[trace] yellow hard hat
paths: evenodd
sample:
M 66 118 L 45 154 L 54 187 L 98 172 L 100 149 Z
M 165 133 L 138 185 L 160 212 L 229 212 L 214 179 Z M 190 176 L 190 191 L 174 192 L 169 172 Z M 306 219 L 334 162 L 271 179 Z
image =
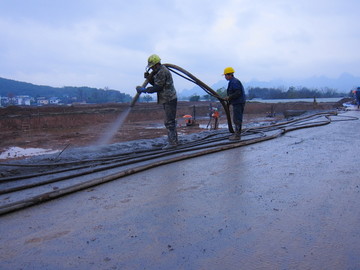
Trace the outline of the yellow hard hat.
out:
M 231 73 L 234 73 L 236 71 L 231 67 L 226 67 L 224 70 L 224 71 L 223 75 Z
M 150 56 L 149 56 L 148 60 L 148 64 L 147 67 L 150 68 L 159 63 L 160 63 L 161 60 L 159 56 L 155 54 L 154 54 Z

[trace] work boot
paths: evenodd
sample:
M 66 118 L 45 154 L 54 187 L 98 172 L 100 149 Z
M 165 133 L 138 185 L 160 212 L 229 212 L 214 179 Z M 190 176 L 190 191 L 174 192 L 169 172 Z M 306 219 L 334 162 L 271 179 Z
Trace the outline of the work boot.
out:
M 167 143 L 162 149 L 162 150 L 166 150 L 176 148 L 178 144 L 176 143 Z
M 176 128 L 170 128 L 172 129 L 168 129 L 168 142 L 172 144 L 177 144 L 178 140 L 178 136 Z
M 178 144 L 178 138 L 176 128 L 170 128 L 172 129 L 168 129 L 168 144 L 163 147 L 162 149 L 164 150 L 169 149 L 176 148 Z
M 241 139 L 241 133 L 242 125 L 240 124 L 236 124 L 235 127 L 234 131 L 235 129 L 235 131 L 233 135 L 231 135 L 228 139 L 232 141 L 239 140 Z
M 241 139 L 241 133 L 239 132 L 235 132 L 235 133 L 228 138 L 228 139 L 232 141 L 239 140 Z

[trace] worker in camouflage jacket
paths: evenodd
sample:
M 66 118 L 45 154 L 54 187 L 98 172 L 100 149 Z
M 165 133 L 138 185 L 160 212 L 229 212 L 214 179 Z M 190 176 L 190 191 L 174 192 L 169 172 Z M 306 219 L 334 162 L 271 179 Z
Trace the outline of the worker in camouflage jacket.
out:
M 135 87 L 138 93 L 157 93 L 157 99 L 159 104 L 163 104 L 165 114 L 165 118 L 164 123 L 168 131 L 168 143 L 163 149 L 175 148 L 178 144 L 178 139 L 176 127 L 177 123 L 176 121 L 177 103 L 177 96 L 173 81 L 172 76 L 170 72 L 167 67 L 161 64 L 161 60 L 159 56 L 153 53 L 148 59 L 147 70 L 152 69 L 151 77 L 148 72 L 145 72 L 145 78 L 147 78 L 152 86 L 147 88 L 139 86 Z

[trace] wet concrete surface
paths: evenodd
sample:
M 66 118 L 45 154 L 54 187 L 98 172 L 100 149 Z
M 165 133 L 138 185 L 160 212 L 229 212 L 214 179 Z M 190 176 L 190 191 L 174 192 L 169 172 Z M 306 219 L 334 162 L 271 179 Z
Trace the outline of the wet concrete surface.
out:
M 0 269 L 360 269 L 360 207 L 359 146 L 360 120 L 334 122 L 329 125 L 294 131 L 274 140 L 187 160 L 156 168 L 61 198 L 0 217 Z M 343 115 L 360 117 L 360 111 L 351 111 Z

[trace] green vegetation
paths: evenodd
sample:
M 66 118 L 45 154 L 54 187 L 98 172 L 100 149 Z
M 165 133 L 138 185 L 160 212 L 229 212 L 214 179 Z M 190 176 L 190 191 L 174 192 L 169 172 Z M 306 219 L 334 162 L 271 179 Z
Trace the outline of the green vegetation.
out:
M 147 94 L 143 95 L 140 95 L 139 102 L 143 102 L 148 103 L 153 101 L 153 97 L 151 95 Z
M 198 95 L 192 95 L 189 99 L 189 101 L 194 102 L 196 102 L 200 100 L 200 96 Z
M 226 91 L 225 87 L 223 87 L 216 90 L 216 91 L 219 95 L 221 97 L 226 97 L 227 94 L 226 93 L 227 89 Z M 217 98 L 212 96 L 208 94 L 207 94 L 203 96 L 203 99 L 207 101 L 217 101 Z
M 347 94 L 337 92 L 334 89 L 326 88 L 320 90 L 314 89 L 309 89 L 305 87 L 301 87 L 295 88 L 296 87 L 291 87 L 287 90 L 282 89 L 278 88 L 269 88 L 251 87 L 247 89 L 246 94 L 248 101 L 256 98 L 261 99 L 289 99 L 312 98 L 323 98 L 342 97 Z M 215 91 L 222 97 L 226 97 L 226 89 L 223 87 Z M 216 101 L 217 99 L 209 95 L 204 95 L 202 100 L 212 101 Z M 190 97 L 191 102 L 194 97 L 194 96 Z
M 42 86 L 6 79 L 0 77 L 0 96 L 13 98 L 11 97 L 22 95 L 26 95 L 35 98 L 42 97 L 47 98 L 56 97 L 60 99 L 61 103 L 68 104 L 74 102 L 99 103 L 120 102 L 130 102 L 132 98 L 130 95 L 122 93 L 120 91 L 108 89 L 109 88 L 101 89 L 86 87 L 74 87 L 68 86 L 60 88 L 47 86 Z
M 320 90 L 314 89 L 309 89 L 305 87 L 298 87 L 300 88 L 291 87 L 287 90 L 276 88 L 263 88 L 255 87 L 248 89 L 247 99 L 251 100 L 255 98 L 268 99 L 288 99 L 311 98 L 329 98 L 342 97 L 347 94 L 337 92 L 334 89 L 326 88 Z

